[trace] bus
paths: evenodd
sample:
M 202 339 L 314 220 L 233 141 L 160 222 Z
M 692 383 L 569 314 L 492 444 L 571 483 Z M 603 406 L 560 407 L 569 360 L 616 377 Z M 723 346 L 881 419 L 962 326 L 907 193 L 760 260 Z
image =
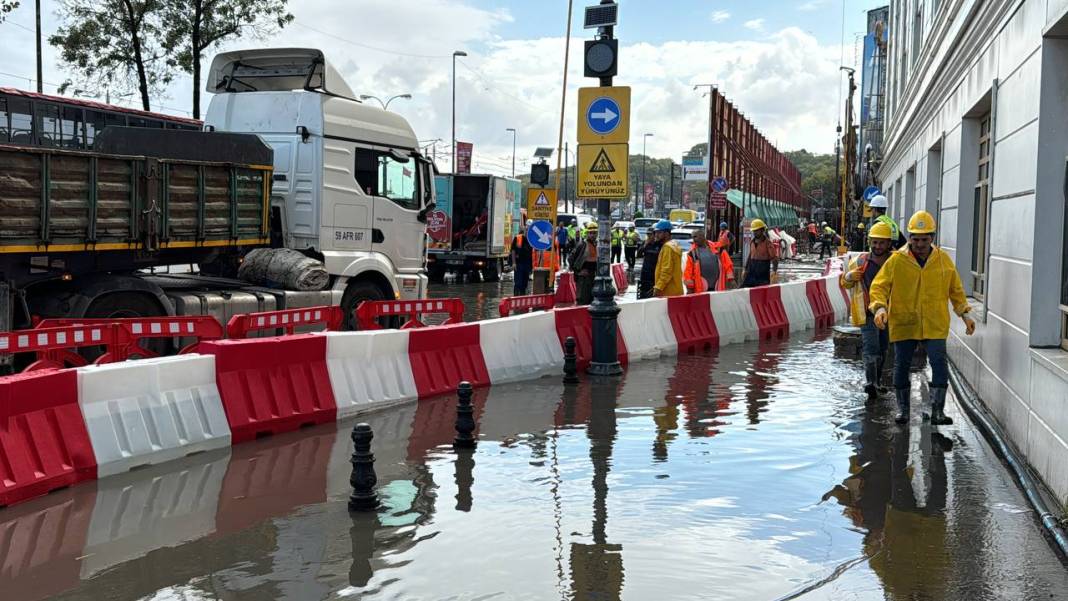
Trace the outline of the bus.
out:
M 97 133 L 108 126 L 121 126 L 166 129 L 202 130 L 202 122 L 198 120 L 109 105 L 92 101 L 36 93 L 10 88 L 0 88 L 0 144 L 37 147 L 76 149 L 91 149 Z
M 691 223 L 697 220 L 697 211 L 689 209 L 672 209 L 669 215 L 669 220 L 673 222 Z

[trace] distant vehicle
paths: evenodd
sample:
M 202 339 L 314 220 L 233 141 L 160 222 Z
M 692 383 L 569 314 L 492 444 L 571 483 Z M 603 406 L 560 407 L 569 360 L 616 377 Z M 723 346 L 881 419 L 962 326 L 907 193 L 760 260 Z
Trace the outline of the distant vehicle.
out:
M 648 229 L 652 227 L 659 219 L 643 217 L 634 219 L 634 224 L 643 242 L 646 240 L 648 233 Z
M 631 227 L 635 225 L 633 221 L 629 221 L 619 220 L 612 225 L 613 229 L 619 228 L 620 229 L 627 230 Z
M 695 222 L 681 225 L 679 229 L 685 229 L 691 231 L 704 231 L 705 227 L 703 222 Z
M 519 180 L 491 175 L 443 174 L 435 177 L 436 204 L 436 213 L 442 213 L 444 218 L 435 220 L 429 247 L 427 269 L 431 282 L 442 282 L 446 273 L 451 272 L 465 276 L 472 274 L 487 282 L 497 282 L 504 269 L 504 262 L 509 255 L 513 236 L 519 233 L 521 225 L 521 206 L 522 186 Z
M 558 213 L 557 218 L 557 225 L 569 225 L 573 223 L 580 229 L 585 227 L 588 223 L 596 221 L 593 217 L 584 213 Z
M 698 215 L 695 210 L 687 209 L 673 209 L 670 213 L 668 219 L 674 222 L 690 223 L 698 220 Z
M 693 242 L 693 230 L 691 229 L 680 228 L 671 230 L 671 238 L 677 242 L 684 253 L 688 252 L 692 246 Z

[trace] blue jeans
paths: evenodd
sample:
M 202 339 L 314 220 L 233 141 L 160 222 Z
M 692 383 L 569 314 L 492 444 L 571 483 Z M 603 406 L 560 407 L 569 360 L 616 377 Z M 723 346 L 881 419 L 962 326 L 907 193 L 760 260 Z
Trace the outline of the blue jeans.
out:
M 889 346 L 888 331 L 879 329 L 874 325 L 872 313 L 867 312 L 866 322 L 861 328 L 862 345 L 864 357 L 877 357 L 881 359 L 884 357 Z
M 924 339 L 923 341 L 932 371 L 931 388 L 948 388 L 948 368 L 946 356 L 946 339 Z M 920 340 L 902 340 L 894 343 L 895 356 L 894 385 L 897 389 L 910 389 L 910 382 L 909 373 L 915 349 Z

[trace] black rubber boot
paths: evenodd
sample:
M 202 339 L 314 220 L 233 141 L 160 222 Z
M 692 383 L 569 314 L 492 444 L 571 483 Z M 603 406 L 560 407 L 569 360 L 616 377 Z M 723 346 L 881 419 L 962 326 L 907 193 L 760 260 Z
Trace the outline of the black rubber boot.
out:
M 883 357 L 876 357 L 876 377 L 875 382 L 879 393 L 885 393 L 889 391 L 889 388 L 883 384 L 883 371 L 884 361 Z
M 944 414 L 944 410 L 947 388 L 930 388 L 932 409 L 931 420 L 932 425 L 948 425 L 953 423 L 952 419 L 948 417 Z
M 901 389 L 899 388 L 895 390 L 898 409 L 898 413 L 895 417 L 895 422 L 898 424 L 907 424 L 910 416 L 910 394 L 911 390 L 908 388 Z
M 878 384 L 878 370 L 877 359 L 873 357 L 865 357 L 864 361 L 866 384 L 864 389 L 867 394 L 869 402 L 877 399 L 879 393 Z

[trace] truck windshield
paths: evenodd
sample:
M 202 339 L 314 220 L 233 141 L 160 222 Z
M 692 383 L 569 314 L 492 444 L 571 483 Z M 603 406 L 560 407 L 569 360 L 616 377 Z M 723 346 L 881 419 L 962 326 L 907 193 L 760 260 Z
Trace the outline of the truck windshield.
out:
M 382 154 L 379 157 L 379 195 L 387 198 L 405 208 L 413 210 L 419 209 L 421 204 L 418 194 L 418 163 L 410 158 L 405 162 L 401 162 L 390 155 Z

